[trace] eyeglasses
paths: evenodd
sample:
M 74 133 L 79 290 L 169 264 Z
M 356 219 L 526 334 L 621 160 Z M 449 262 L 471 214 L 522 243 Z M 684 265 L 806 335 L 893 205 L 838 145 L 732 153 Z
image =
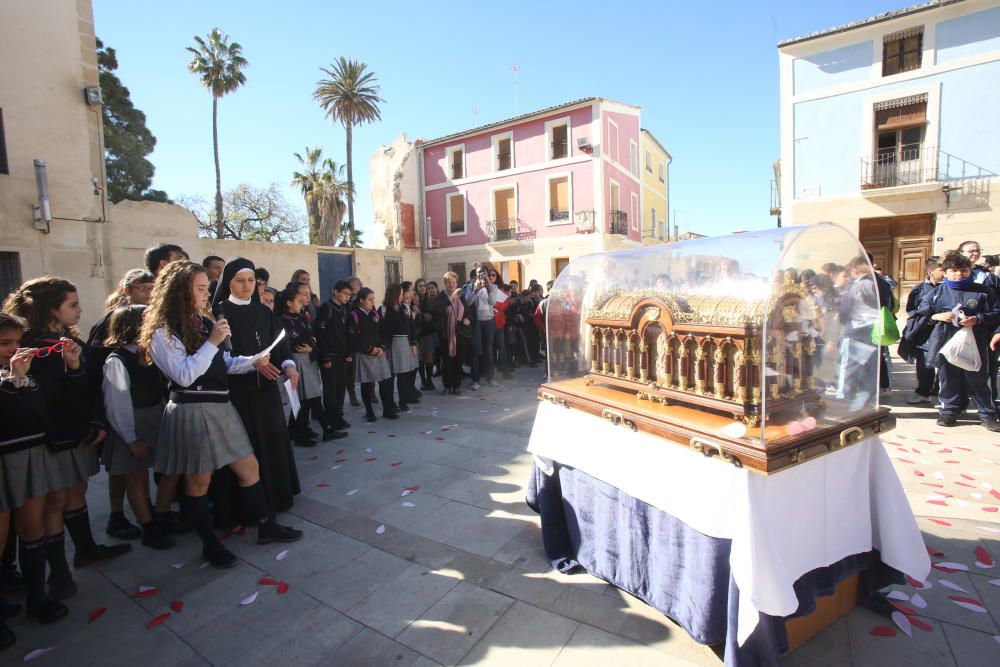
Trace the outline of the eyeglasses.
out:
M 49 356 L 53 353 L 59 354 L 63 352 L 65 345 L 62 341 L 48 347 L 37 348 L 34 353 L 35 358 L 45 358 Z
M 127 288 L 137 292 L 145 294 L 151 294 L 154 288 L 154 284 L 140 284 L 136 285 L 131 285 Z

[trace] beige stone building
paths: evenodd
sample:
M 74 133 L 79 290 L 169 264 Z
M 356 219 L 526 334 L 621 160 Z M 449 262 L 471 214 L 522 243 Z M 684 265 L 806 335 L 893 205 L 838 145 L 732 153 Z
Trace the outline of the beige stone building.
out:
M 994 0 L 937 0 L 779 43 L 781 118 L 780 211 L 784 225 L 830 220 L 856 233 L 884 270 L 901 284 L 903 293 L 924 278 L 924 259 L 933 254 L 940 255 L 967 240 L 978 240 L 987 254 L 1000 254 L 1000 218 L 993 197 L 1000 185 L 1000 53 L 1000 5 Z

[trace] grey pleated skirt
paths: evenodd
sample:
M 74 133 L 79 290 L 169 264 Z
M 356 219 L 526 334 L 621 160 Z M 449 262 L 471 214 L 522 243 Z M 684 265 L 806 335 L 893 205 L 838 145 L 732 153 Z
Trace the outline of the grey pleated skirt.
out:
M 147 470 L 153 466 L 157 442 L 159 438 L 164 406 L 160 405 L 144 408 L 139 408 L 134 411 L 135 431 L 137 439 L 150 444 L 152 448 L 149 454 L 140 458 L 136 458 L 121 437 L 112 428 L 106 440 L 102 458 L 105 468 L 109 474 L 125 474 Z
M 419 343 L 420 353 L 423 355 L 434 354 L 437 350 L 439 342 L 439 338 L 437 334 L 422 335 L 419 339 Z
M 299 399 L 306 400 L 323 396 L 320 371 L 318 363 L 310 358 L 309 354 L 305 353 L 292 353 L 291 358 L 296 362 L 296 368 L 300 375 L 298 387 Z
M 46 445 L 39 445 L 34 447 L 0 456 L 0 512 L 12 510 L 23 505 L 26 500 L 43 496 L 49 492 L 48 479 L 46 473 Z
M 86 481 L 100 470 L 100 455 L 101 447 L 97 445 L 90 445 L 56 453 L 52 452 L 48 448 L 44 448 L 46 478 L 49 491 L 57 491 L 65 489 Z
M 165 407 L 155 454 L 154 471 L 167 474 L 188 474 L 215 471 L 254 453 L 240 417 L 230 402 L 220 403 L 207 402 L 177 403 L 170 401 Z
M 357 382 L 363 383 L 374 382 L 376 383 L 392 377 L 392 372 L 386 354 L 377 357 L 361 353 L 357 353 L 354 357 Z
M 406 373 L 416 369 L 418 364 L 418 359 L 413 353 L 408 336 L 402 335 L 396 335 L 393 337 L 389 356 L 391 368 L 393 374 L 397 374 Z

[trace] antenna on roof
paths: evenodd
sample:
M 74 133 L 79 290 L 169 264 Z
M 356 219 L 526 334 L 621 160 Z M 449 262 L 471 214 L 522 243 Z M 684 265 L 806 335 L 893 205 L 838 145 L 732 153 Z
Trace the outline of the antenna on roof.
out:
M 472 115 L 474 116 L 475 122 L 478 125 L 479 122 L 480 112 L 478 105 L 474 105 L 472 108 Z
M 513 75 L 514 88 L 515 106 L 515 115 L 518 115 L 518 88 L 519 86 L 518 77 L 520 69 L 518 63 L 513 63 L 510 67 L 510 71 Z

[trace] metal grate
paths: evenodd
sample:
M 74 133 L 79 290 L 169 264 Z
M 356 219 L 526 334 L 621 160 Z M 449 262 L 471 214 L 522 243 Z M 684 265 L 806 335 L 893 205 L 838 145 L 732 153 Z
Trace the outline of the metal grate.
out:
M 384 263 L 385 283 L 386 289 L 390 285 L 402 282 L 402 257 L 384 257 Z
M 0 252 L 0 303 L 5 300 L 8 295 L 21 285 L 22 281 L 19 253 L 15 252 Z

